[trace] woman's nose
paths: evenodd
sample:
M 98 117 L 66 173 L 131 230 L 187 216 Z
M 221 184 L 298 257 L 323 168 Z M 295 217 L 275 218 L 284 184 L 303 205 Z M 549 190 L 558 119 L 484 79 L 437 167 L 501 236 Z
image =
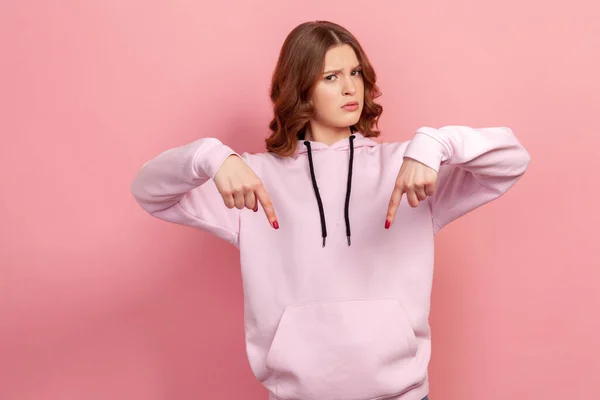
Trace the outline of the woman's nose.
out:
M 354 83 L 351 77 L 347 77 L 344 81 L 343 94 L 346 95 L 354 95 L 356 91 L 356 88 Z

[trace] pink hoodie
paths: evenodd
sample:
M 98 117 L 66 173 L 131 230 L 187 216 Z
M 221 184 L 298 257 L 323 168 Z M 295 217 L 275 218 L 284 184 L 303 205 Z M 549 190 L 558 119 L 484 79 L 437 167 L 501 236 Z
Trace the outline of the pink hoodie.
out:
M 143 165 L 132 185 L 132 192 L 141 207 L 156 218 L 205 230 L 231 243 L 239 249 L 245 301 L 245 335 L 248 360 L 255 376 L 269 391 L 271 400 L 422 400 L 429 392 L 430 328 L 428 322 L 434 260 L 434 235 L 444 226 L 468 212 L 499 197 L 515 184 L 524 173 L 530 161 L 528 153 L 508 128 L 473 128 L 462 126 L 447 126 L 437 129 L 423 126 L 409 142 L 380 144 L 357 133 L 330 146 L 317 142 L 299 141 L 296 153 L 290 157 L 280 157 L 269 153 L 241 155 L 262 181 L 273 203 L 280 226 L 279 231 L 271 228 L 263 211 L 227 209 L 212 179 L 224 160 L 235 152 L 215 138 L 204 138 L 164 152 Z M 384 225 L 391 194 L 404 156 L 418 160 L 439 172 L 435 194 L 413 209 L 403 196 L 393 227 L 386 231 Z

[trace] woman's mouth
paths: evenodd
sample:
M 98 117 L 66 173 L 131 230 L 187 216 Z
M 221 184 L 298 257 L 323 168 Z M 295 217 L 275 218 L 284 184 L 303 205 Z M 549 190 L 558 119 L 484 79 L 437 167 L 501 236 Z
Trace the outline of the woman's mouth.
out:
M 359 107 L 359 103 L 355 101 L 351 101 L 353 102 L 349 102 L 343 105 L 341 108 L 348 111 L 356 111 Z

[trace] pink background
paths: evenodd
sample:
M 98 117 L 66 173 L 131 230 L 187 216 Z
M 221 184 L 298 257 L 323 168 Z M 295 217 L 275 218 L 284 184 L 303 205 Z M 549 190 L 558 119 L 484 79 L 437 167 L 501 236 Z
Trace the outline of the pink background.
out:
M 253 378 L 245 356 L 241 282 L 236 249 L 204 233 L 160 222 L 146 215 L 134 202 L 128 187 L 141 164 L 164 149 L 204 136 L 217 136 L 238 151 L 262 151 L 271 109 L 266 92 L 282 39 L 298 22 L 331 18 L 357 34 L 378 71 L 384 109 L 381 124 L 385 140 L 407 140 L 420 125 L 463 124 L 473 126 L 509 125 L 533 156 L 528 174 L 502 199 L 477 210 L 444 229 L 437 238 L 437 262 L 432 299 L 433 357 L 431 364 L 431 400 L 600 399 L 600 280 L 597 157 L 600 146 L 599 118 L 600 104 L 600 7 L 596 1 L 574 0 L 568 2 L 465 0 L 443 1 L 348 1 L 229 1 L 205 2 L 129 0 L 55 1 L 4 1 L 0 8 L 0 133 L 0 400 L 79 400 L 266 399 L 267 393 Z

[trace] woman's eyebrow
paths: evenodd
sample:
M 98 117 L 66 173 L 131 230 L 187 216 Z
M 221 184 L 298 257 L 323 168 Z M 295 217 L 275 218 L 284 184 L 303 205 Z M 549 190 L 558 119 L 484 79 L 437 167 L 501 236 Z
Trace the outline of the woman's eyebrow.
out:
M 338 73 L 343 71 L 343 69 L 340 69 L 336 70 L 329 70 L 322 73 L 325 74 Z M 359 65 L 358 65 L 351 69 L 354 70 L 361 67 L 360 63 Z

